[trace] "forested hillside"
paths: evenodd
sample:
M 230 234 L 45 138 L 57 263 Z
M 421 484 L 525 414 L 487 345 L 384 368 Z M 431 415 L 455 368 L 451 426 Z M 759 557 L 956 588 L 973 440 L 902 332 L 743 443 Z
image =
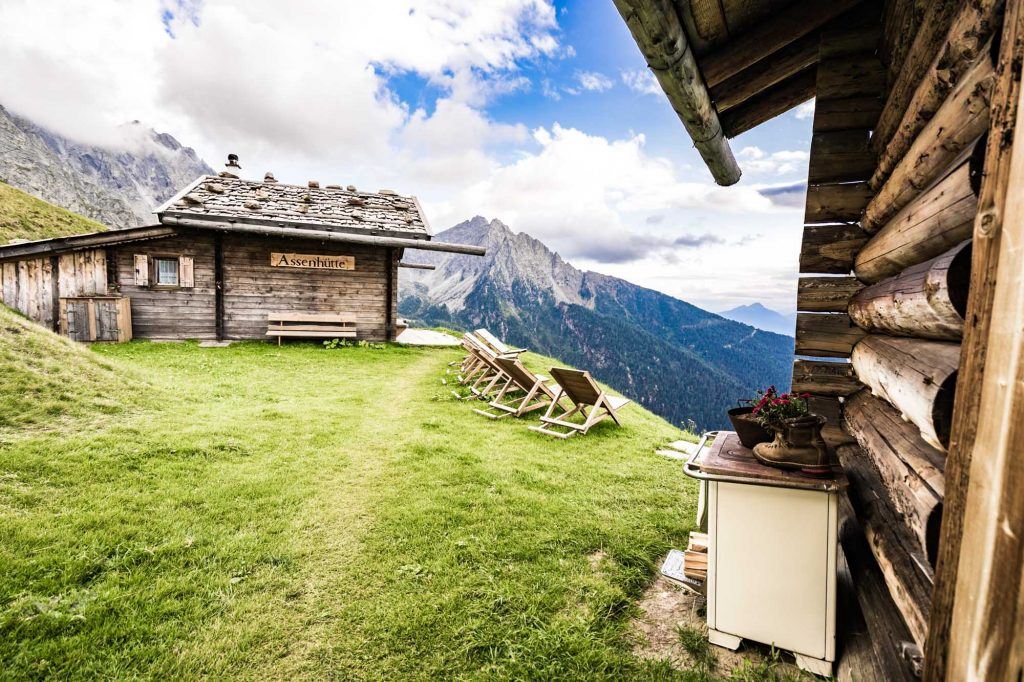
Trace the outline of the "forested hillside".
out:
M 674 423 L 685 424 L 691 419 L 700 429 L 726 426 L 726 410 L 742 397 L 751 397 L 756 389 L 770 384 L 788 387 L 794 340 L 734 322 L 677 299 L 615 278 L 575 269 L 538 241 L 524 234 L 515 234 L 500 222 L 476 218 L 437 235 L 439 239 L 487 246 L 486 258 L 428 253 L 408 254 L 407 259 L 436 264 L 436 271 L 404 271 L 399 312 L 419 323 L 469 329 L 485 325 L 509 341 L 590 369 L 596 376 Z

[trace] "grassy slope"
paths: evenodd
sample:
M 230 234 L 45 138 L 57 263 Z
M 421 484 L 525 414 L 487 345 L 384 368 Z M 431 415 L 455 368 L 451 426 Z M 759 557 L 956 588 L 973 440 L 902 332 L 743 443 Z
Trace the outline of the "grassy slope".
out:
M 107 228 L 101 224 L 46 202 L 0 181 L 0 245 L 5 245 L 13 239 L 37 240 L 106 230 Z
M 72 420 L 86 419 L 93 421 L 114 418 L 133 398 L 132 382 L 138 379 L 82 346 L 47 331 L 0 304 L 0 424 L 0 442 L 26 428 L 58 428 Z
M 226 349 L 201 349 L 193 344 L 133 344 L 95 347 L 94 353 L 147 378 L 149 402 L 114 421 L 66 425 L 54 432 L 29 427 L 0 445 L 0 657 L 11 676 L 95 676 L 289 678 L 483 677 L 668 676 L 668 666 L 641 662 L 632 656 L 626 628 L 633 601 L 651 577 L 655 559 L 683 541 L 693 516 L 694 486 L 680 475 L 678 463 L 655 456 L 651 450 L 680 433 L 665 422 L 634 405 L 623 412 L 624 428 L 603 424 L 584 437 L 561 442 L 528 431 L 523 420 L 488 421 L 457 400 L 438 381 L 455 350 L 349 348 L 330 351 L 311 345 L 239 344 Z M 32 415 L 37 398 L 13 406 Z M 550 363 L 531 356 L 535 368 Z

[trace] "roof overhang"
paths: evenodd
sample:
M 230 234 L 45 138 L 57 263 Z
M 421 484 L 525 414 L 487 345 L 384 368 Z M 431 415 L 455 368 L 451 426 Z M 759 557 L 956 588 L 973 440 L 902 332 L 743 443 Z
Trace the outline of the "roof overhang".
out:
M 855 12 L 860 0 L 795 0 L 765 16 L 752 17 L 733 34 L 729 29 L 728 14 L 752 5 L 731 0 L 708 3 L 697 0 L 613 0 L 647 62 L 718 184 L 731 185 L 739 180 L 741 173 L 727 140 L 815 96 L 819 35 L 830 23 L 847 21 L 842 15 Z M 699 33 L 717 22 L 721 31 L 713 39 Z
M 233 233 L 332 242 L 348 243 L 382 247 L 405 248 L 480 256 L 486 255 L 486 248 L 469 245 L 437 242 L 428 239 L 384 236 L 265 225 L 246 223 L 222 223 L 165 216 L 163 224 L 177 227 Z
M 389 248 L 404 248 L 482 256 L 486 254 L 486 248 L 469 245 L 438 242 L 422 238 L 412 238 L 350 233 L 243 223 L 217 223 L 210 221 L 191 220 L 167 216 L 163 224 L 64 237 L 0 246 L 0 262 L 47 256 L 87 249 L 162 238 L 191 231 L 200 230 L 329 242 L 347 243 Z
M 40 256 L 53 255 L 80 250 L 161 238 L 174 235 L 179 231 L 174 228 L 162 225 L 150 225 L 118 230 L 113 230 L 11 244 L 0 247 L 0 261 L 17 260 Z

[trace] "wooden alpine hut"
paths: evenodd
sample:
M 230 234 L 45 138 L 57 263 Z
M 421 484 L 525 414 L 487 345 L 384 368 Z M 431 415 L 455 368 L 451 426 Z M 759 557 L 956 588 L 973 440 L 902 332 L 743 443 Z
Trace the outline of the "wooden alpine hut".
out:
M 156 210 L 157 223 L 140 227 L 0 246 L 4 303 L 37 322 L 78 340 L 181 339 L 350 338 L 373 341 L 393 340 L 396 331 L 397 271 L 406 248 L 484 255 L 481 247 L 433 242 L 419 201 L 388 190 L 371 192 L 310 181 L 307 187 L 278 183 L 269 172 L 263 181 L 241 180 L 236 156 L 230 155 L 227 171 L 198 178 Z
M 1024 674 L 1024 134 L 1017 129 L 1024 47 L 1024 0 L 829 0 L 614 0 L 648 64 L 718 184 L 730 185 L 741 177 L 728 140 L 814 97 L 815 103 L 800 269 L 793 388 L 814 394 L 815 408 L 831 421 L 827 434 L 851 483 L 840 505 L 840 583 L 848 599 L 840 601 L 838 676 L 842 679 L 1020 680 Z

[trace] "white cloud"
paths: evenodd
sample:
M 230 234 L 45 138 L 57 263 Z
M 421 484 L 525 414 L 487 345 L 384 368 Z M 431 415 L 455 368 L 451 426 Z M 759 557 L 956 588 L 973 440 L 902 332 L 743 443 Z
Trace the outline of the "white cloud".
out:
M 648 95 L 664 95 L 663 91 L 654 74 L 648 70 L 634 70 L 622 71 L 621 76 L 622 82 L 632 90 L 638 93 Z
M 413 117 L 386 86 L 391 74 L 411 73 L 447 91 L 449 99 L 478 108 L 492 97 L 530 85 L 517 68 L 521 62 L 558 53 L 554 7 L 546 0 L 451 0 L 360 3 L 311 0 L 300 7 L 266 0 L 221 0 L 203 4 L 147 0 L 42 2 L 7 0 L 0 10 L 0 103 L 54 130 L 84 141 L 109 142 L 117 125 L 134 118 L 180 137 L 212 161 L 229 148 L 254 158 L 321 159 L 326 156 L 347 167 L 369 155 L 388 155 L 390 141 Z
M 4 0 L 0 12 L 0 104 L 82 142 L 124 143 L 123 122 L 137 119 L 194 147 L 216 168 L 228 151 L 240 153 L 247 178 L 272 169 L 281 181 L 303 183 L 309 179 L 419 194 L 437 231 L 476 214 L 500 218 L 515 229 L 529 232 L 580 265 L 620 276 L 710 306 L 716 289 L 727 293 L 713 304 L 731 303 L 727 278 L 742 270 L 748 289 L 745 303 L 754 298 L 783 307 L 771 292 L 781 291 L 798 249 L 780 226 L 800 223 L 789 206 L 796 190 L 782 192 L 746 184 L 724 189 L 711 183 L 703 167 L 692 169 L 649 153 L 641 133 L 614 140 L 554 124 L 533 130 L 489 119 L 485 104 L 505 93 L 533 87 L 520 67 L 525 60 L 564 59 L 575 51 L 559 45 L 555 11 L 547 0 L 401 0 L 367 3 L 309 0 L 300 6 L 266 0 L 131 0 L 43 2 Z M 739 153 L 745 172 L 766 183 L 785 183 L 784 174 L 806 162 L 805 151 L 768 152 L 753 146 Z M 388 85 L 392 75 L 416 76 L 440 89 L 441 97 L 427 109 L 403 103 Z M 600 72 L 578 71 L 571 86 L 574 92 L 609 90 L 615 82 Z M 650 71 L 622 72 L 622 83 L 639 92 L 661 93 Z M 568 91 L 547 79 L 536 84 L 544 95 L 556 100 Z M 752 246 L 736 249 L 737 240 L 752 240 Z M 722 273 L 720 263 L 729 261 L 732 273 Z
M 812 117 L 815 109 L 815 100 L 812 99 L 797 106 L 794 111 L 794 115 L 797 119 L 804 120 Z
M 574 75 L 580 90 L 594 92 L 603 92 L 612 88 L 614 84 L 612 80 L 603 74 L 598 72 L 588 71 L 579 71 Z
M 539 150 L 493 170 L 491 174 L 468 186 L 451 200 L 431 204 L 438 225 L 448 225 L 475 214 L 495 217 L 538 238 L 568 258 L 584 258 L 604 262 L 624 262 L 682 247 L 709 245 L 708 229 L 693 230 L 688 223 L 694 213 L 771 213 L 777 211 L 771 200 L 750 187 L 721 188 L 709 182 L 689 182 L 682 180 L 672 162 L 647 154 L 643 134 L 615 141 L 555 124 L 551 129 L 539 128 L 532 133 Z M 650 233 L 651 224 L 665 225 L 659 233 Z M 666 226 L 665 214 L 672 215 L 672 226 Z M 720 234 L 723 240 L 737 235 Z
M 768 153 L 756 146 L 748 146 L 741 149 L 736 155 L 744 172 L 753 175 L 768 175 L 781 176 L 789 174 L 802 173 L 806 170 L 806 165 L 809 158 L 809 152 L 801 150 L 784 150 Z

